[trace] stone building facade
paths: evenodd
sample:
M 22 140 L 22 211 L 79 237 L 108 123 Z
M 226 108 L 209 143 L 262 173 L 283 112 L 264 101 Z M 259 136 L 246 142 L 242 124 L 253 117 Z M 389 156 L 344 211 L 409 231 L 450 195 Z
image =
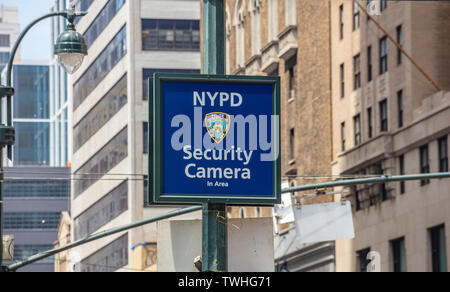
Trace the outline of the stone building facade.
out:
M 365 176 L 369 175 L 410 174 L 448 171 L 449 96 L 450 78 L 448 30 L 450 4 L 436 1 L 426 3 L 376 0 L 359 2 L 364 10 L 353 0 L 327 1 L 296 1 L 269 0 L 265 1 L 227 1 L 227 66 L 229 74 L 264 75 L 280 75 L 282 83 L 282 171 L 290 186 L 315 182 L 317 175 L 336 177 L 346 175 Z M 447 257 L 449 245 L 445 235 L 449 233 L 448 212 L 448 180 L 432 180 L 357 186 L 349 189 L 354 213 L 356 239 L 333 242 L 335 271 L 365 271 L 368 264 L 366 257 L 371 251 L 380 258 L 381 271 L 444 271 L 449 269 Z M 398 48 L 392 40 L 400 45 L 442 90 L 438 90 Z M 249 209 L 233 210 L 233 216 L 245 216 Z M 283 269 L 299 271 L 287 262 L 279 262 Z M 291 238 L 289 228 L 280 233 L 279 238 Z M 283 261 L 294 258 L 285 254 Z
M 329 1 L 292 0 L 253 0 L 249 1 L 237 0 L 228 0 L 226 10 L 226 55 L 227 73 L 235 75 L 264 75 L 281 77 L 282 136 L 282 172 L 284 181 L 288 181 L 290 186 L 315 182 L 315 180 L 304 180 L 304 175 L 325 175 L 331 173 L 332 150 L 331 127 L 331 79 L 330 24 L 329 20 L 330 6 Z M 302 246 L 275 251 L 280 256 L 276 261 L 278 265 L 292 271 L 334 271 L 334 244 L 327 244 L 312 247 Z M 262 209 L 242 208 L 231 211 L 233 217 L 252 217 L 258 214 L 262 216 L 270 216 L 271 209 Z M 284 224 L 281 229 L 287 228 L 281 236 L 287 240 L 295 240 L 295 230 Z M 311 253 L 318 252 L 313 258 L 317 265 L 304 264 L 311 258 Z
M 409 1 L 360 1 L 361 5 L 368 8 L 373 20 L 353 1 L 349 0 L 331 1 L 331 36 L 332 56 L 331 71 L 332 79 L 333 175 L 388 175 L 411 174 L 448 171 L 448 148 L 447 137 L 450 131 L 449 91 L 450 87 L 450 44 L 446 36 L 450 22 L 450 4 L 436 1 L 424 3 Z M 356 237 L 353 241 L 337 242 L 337 248 L 344 256 L 337 261 L 338 269 L 353 271 L 365 271 L 367 264 L 366 255 L 370 252 L 375 252 L 379 255 L 382 271 L 444 271 L 450 266 L 446 256 L 449 246 L 444 235 L 449 233 L 449 180 L 432 180 L 374 185 L 361 185 L 351 188 L 351 199 L 353 203 Z M 398 48 L 389 37 L 390 35 L 444 91 L 439 92 Z M 377 26 L 375 20 L 383 27 L 385 32 Z

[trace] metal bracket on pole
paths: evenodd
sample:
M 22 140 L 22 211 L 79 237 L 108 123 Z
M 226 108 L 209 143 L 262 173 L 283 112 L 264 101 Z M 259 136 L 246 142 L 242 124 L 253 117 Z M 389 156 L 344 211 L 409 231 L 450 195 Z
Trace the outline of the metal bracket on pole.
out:
M 10 126 L 0 125 L 0 147 L 9 146 L 10 146 L 14 145 L 15 141 L 15 130 L 14 128 Z

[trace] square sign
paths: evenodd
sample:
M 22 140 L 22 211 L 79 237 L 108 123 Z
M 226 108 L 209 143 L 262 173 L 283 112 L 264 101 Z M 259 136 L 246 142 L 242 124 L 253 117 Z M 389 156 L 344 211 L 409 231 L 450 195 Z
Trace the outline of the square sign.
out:
M 153 131 L 150 135 L 150 143 L 153 156 L 150 172 L 151 181 L 150 202 L 160 204 L 179 204 L 222 203 L 233 205 L 271 205 L 280 203 L 281 185 L 280 148 L 280 77 L 259 77 L 235 76 L 154 74 L 152 90 L 153 100 L 151 111 Z

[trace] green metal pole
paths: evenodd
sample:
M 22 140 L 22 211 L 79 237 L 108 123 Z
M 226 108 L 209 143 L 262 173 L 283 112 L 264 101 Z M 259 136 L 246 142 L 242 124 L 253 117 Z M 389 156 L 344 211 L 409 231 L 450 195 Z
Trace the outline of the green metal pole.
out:
M 228 261 L 227 250 L 228 246 L 227 237 L 227 208 L 226 204 L 217 204 L 203 203 L 202 254 L 202 270 L 205 272 L 224 272 L 228 270 Z M 203 74 L 220 75 L 225 75 L 225 0 L 203 0 Z
M 15 271 L 25 266 L 39 261 L 69 249 L 86 244 L 93 241 L 115 234 L 152 223 L 163 220 L 178 216 L 189 213 L 202 210 L 202 206 L 196 206 L 173 211 L 163 215 L 129 224 L 116 228 L 111 229 L 97 234 L 92 235 L 59 248 L 47 251 L 33 256 L 21 262 L 16 263 L 9 266 L 7 268 L 8 271 Z

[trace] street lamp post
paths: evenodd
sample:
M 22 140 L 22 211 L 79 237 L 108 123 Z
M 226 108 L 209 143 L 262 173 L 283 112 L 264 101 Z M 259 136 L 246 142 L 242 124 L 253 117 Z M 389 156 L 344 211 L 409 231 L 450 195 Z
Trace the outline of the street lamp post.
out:
M 80 33 L 76 32 L 74 22 L 76 18 L 88 14 L 85 12 L 76 12 L 74 8 L 60 12 L 49 13 L 37 19 L 27 26 L 23 32 L 21 33 L 12 50 L 7 67 L 6 78 L 6 86 L 0 84 L 0 103 L 2 98 L 6 97 L 7 101 L 7 112 L 6 125 L 3 124 L 3 120 L 1 116 L 1 102 L 0 106 L 0 195 L 0 272 L 7 270 L 2 264 L 3 262 L 3 186 L 4 175 L 3 168 L 3 148 L 7 146 L 8 152 L 8 158 L 12 159 L 12 147 L 15 141 L 15 131 L 12 124 L 12 97 L 14 94 L 14 89 L 12 86 L 11 76 L 14 59 L 19 46 L 24 37 L 31 28 L 39 22 L 50 17 L 64 17 L 68 22 L 66 30 L 58 38 L 54 47 L 54 53 L 58 58 L 58 62 L 68 74 L 72 74 L 80 67 L 84 58 L 87 54 L 87 46 L 83 37 Z

